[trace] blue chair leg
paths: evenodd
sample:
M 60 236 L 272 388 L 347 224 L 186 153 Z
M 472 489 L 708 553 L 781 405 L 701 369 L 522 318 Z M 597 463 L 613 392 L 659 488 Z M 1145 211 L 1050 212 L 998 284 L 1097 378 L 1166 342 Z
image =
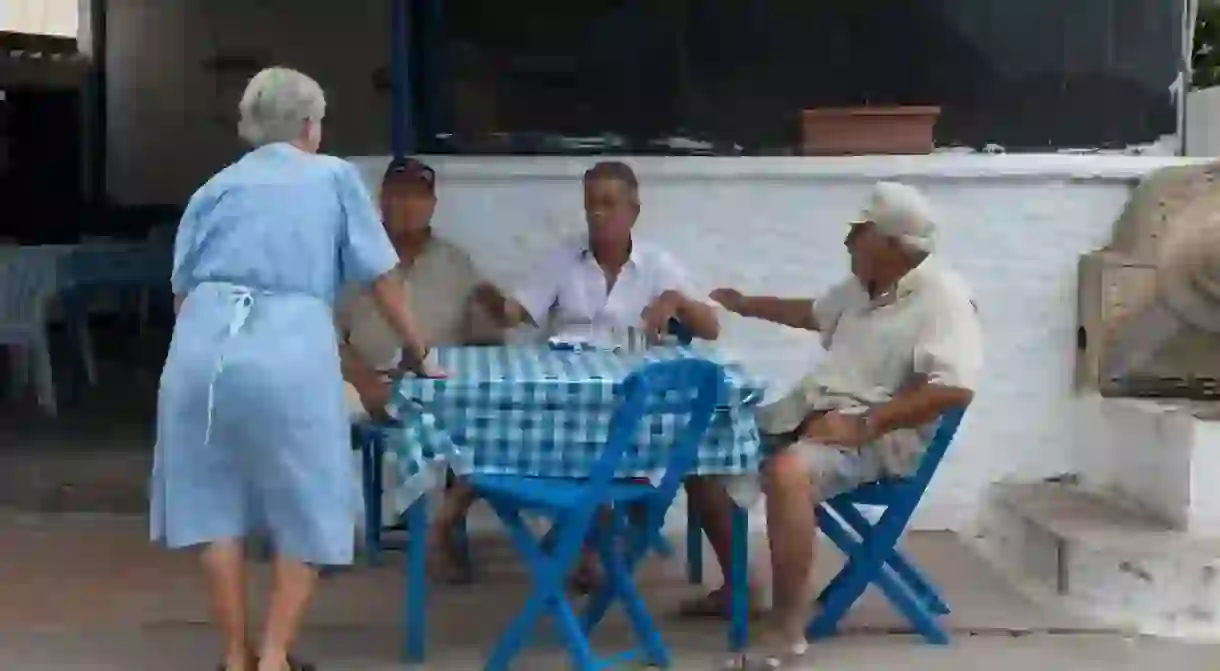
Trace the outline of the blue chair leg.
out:
M 372 565 L 377 562 L 380 549 L 381 523 L 381 494 L 374 473 L 379 472 L 375 452 L 375 440 L 366 432 L 358 430 L 357 435 L 361 457 L 361 476 L 364 511 L 363 544 L 363 552 L 366 563 Z
M 847 564 L 819 599 L 823 604 L 823 610 L 807 627 L 808 638 L 817 639 L 833 634 L 842 618 L 870 584 L 876 584 L 886 596 L 928 642 L 935 644 L 948 644 L 948 636 L 936 621 L 934 617 L 909 589 L 887 571 L 887 561 L 895 550 L 895 545 L 910 513 L 891 507 L 862 542 L 857 543 L 836 519 L 825 516 L 822 526 L 823 531 L 849 558 Z
M 506 671 L 511 660 L 525 644 L 527 638 L 541 616 L 549 612 L 555 619 L 559 633 L 572 657 L 572 668 L 582 671 L 592 671 L 597 665 L 587 639 L 564 594 L 563 578 L 574 564 L 589 534 L 586 528 L 566 528 L 565 520 L 557 520 L 549 534 L 554 542 L 549 552 L 540 546 L 523 522 L 517 510 L 493 500 L 491 504 L 506 527 L 513 542 L 530 572 L 534 590 L 520 614 L 512 620 L 495 645 L 484 668 L 488 671 Z
M 630 538 L 625 532 L 625 528 L 620 519 L 615 533 L 599 533 L 598 551 L 606 571 L 607 584 L 602 591 L 621 599 L 633 629 L 646 654 L 646 661 L 653 666 L 663 668 L 669 667 L 671 663 L 668 651 L 653 620 L 647 611 L 635 585 L 631 578 L 636 562 L 646 551 L 637 545 L 630 550 L 631 556 L 624 557 L 622 538 Z M 656 531 L 651 529 L 645 532 L 651 536 Z
M 669 541 L 662 533 L 658 532 L 653 539 L 653 548 L 661 557 L 670 558 L 674 555 L 674 550 L 672 545 Z
M 898 577 L 925 606 L 928 610 L 938 615 L 948 614 L 950 610 L 940 597 L 930 581 L 896 549 L 887 563 Z M 871 527 L 866 519 L 852 504 L 833 505 L 835 510 L 862 539 Z
M 689 583 L 697 585 L 703 583 L 703 539 L 702 524 L 697 511 L 688 498 L 687 503 L 686 544 L 687 574 Z
M 608 546 L 612 551 L 615 543 L 620 543 L 625 555 L 624 566 L 627 576 L 632 575 L 639 561 L 647 551 L 649 544 L 647 537 L 650 532 L 648 524 L 635 525 L 621 517 L 615 517 L 607 520 L 594 537 L 593 542 L 599 558 L 603 565 L 608 567 L 605 553 Z M 613 600 L 621 596 L 614 582 L 607 580 L 589 596 L 582 618 L 582 627 L 586 634 L 592 631 L 602 620 Z M 614 510 L 615 515 L 622 515 L 621 511 Z M 653 529 L 651 533 L 656 534 L 657 530 Z M 655 540 L 652 544 L 655 550 Z
M 408 532 L 406 558 L 406 586 L 404 622 L 405 634 L 404 658 L 407 663 L 422 664 L 425 658 L 427 585 L 426 580 L 426 543 L 427 509 L 426 496 L 422 496 L 409 507 L 406 513 Z
M 733 506 L 731 559 L 726 582 L 729 588 L 730 606 L 730 618 L 728 641 L 730 651 L 736 652 L 744 649 L 748 642 L 749 596 L 748 573 L 748 540 L 749 536 L 748 511 L 738 506 Z

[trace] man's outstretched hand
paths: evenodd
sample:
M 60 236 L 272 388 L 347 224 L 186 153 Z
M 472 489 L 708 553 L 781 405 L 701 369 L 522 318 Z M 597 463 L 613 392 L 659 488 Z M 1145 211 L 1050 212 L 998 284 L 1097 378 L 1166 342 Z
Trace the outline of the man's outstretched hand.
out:
M 744 308 L 745 298 L 743 294 L 738 290 L 730 288 L 717 288 L 710 293 L 710 298 L 731 312 L 741 314 Z

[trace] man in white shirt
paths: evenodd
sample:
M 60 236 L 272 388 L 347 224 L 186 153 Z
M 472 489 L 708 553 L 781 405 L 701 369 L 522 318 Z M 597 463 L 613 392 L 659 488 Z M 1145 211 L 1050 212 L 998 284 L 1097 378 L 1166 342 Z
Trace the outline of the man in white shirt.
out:
M 597 163 L 585 173 L 583 181 L 587 234 L 577 241 L 564 244 L 544 258 L 520 285 L 506 295 L 487 284 L 476 295 L 508 329 L 524 323 L 552 327 L 559 338 L 573 341 L 618 344 L 625 330 L 636 327 L 655 339 L 664 334 L 672 318 L 678 320 L 693 337 L 714 341 L 719 335 L 718 319 L 712 306 L 694 297 L 684 269 L 666 252 L 633 239 L 632 230 L 640 212 L 639 185 L 633 170 L 623 162 L 609 161 Z
M 641 329 L 651 342 L 657 342 L 669 329 L 671 320 L 676 320 L 691 337 L 714 341 L 719 335 L 718 317 L 710 303 L 694 298 L 684 269 L 668 253 L 633 239 L 632 231 L 640 212 L 639 183 L 631 167 L 619 161 L 598 162 L 584 174 L 583 182 L 587 235 L 577 242 L 567 243 L 550 253 L 522 283 L 506 297 L 488 283 L 476 291 L 476 297 L 506 329 L 527 323 L 537 326 L 550 326 L 560 339 L 597 345 L 620 345 L 627 329 Z M 597 561 L 591 551 L 587 551 L 573 580 L 578 590 L 589 590 L 597 580 Z
M 983 360 L 980 323 L 965 280 L 930 255 L 934 245 L 936 215 L 919 191 L 901 183 L 879 182 L 866 209 L 851 226 L 845 241 L 851 260 L 852 276 L 816 300 L 745 296 L 733 289 L 717 289 L 711 296 L 735 313 L 821 333 L 827 356 L 791 393 L 760 410 L 759 423 L 769 457 L 763 471 L 772 562 L 774 630 L 759 656 L 746 656 L 747 664 L 777 669 L 806 651 L 804 629 L 813 613 L 815 589 L 810 583 L 816 538 L 815 503 L 881 478 L 909 475 L 916 469 L 941 413 L 970 404 L 979 380 Z M 702 481 L 689 489 L 722 564 L 727 559 L 729 506 L 725 492 Z

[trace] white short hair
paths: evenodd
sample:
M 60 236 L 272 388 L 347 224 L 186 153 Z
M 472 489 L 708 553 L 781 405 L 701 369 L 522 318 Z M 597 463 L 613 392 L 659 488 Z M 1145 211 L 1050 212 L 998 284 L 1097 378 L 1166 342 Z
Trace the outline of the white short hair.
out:
M 239 136 L 252 145 L 259 146 L 276 142 L 291 142 L 301 138 L 305 122 L 320 123 L 325 113 L 325 98 L 321 88 L 315 80 L 298 71 L 281 67 L 273 67 L 262 70 L 249 81 L 239 104 L 240 119 L 238 126 Z

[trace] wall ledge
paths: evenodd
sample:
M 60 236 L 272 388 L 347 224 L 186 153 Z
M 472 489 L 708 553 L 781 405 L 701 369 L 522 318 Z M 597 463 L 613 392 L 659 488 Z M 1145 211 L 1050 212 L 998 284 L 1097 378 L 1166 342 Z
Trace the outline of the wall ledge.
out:
M 636 169 L 641 181 L 673 180 L 850 181 L 873 181 L 887 179 L 915 181 L 1076 181 L 1133 182 L 1159 168 L 1204 163 L 1214 159 L 1089 154 L 1042 154 L 939 154 L 915 156 L 791 157 L 677 157 L 635 156 L 621 157 Z M 598 160 L 616 158 L 595 156 L 467 156 L 440 155 L 422 157 L 441 172 L 443 179 L 494 181 L 519 179 L 568 180 L 579 178 L 588 167 Z M 350 157 L 358 166 L 380 174 L 388 157 Z

